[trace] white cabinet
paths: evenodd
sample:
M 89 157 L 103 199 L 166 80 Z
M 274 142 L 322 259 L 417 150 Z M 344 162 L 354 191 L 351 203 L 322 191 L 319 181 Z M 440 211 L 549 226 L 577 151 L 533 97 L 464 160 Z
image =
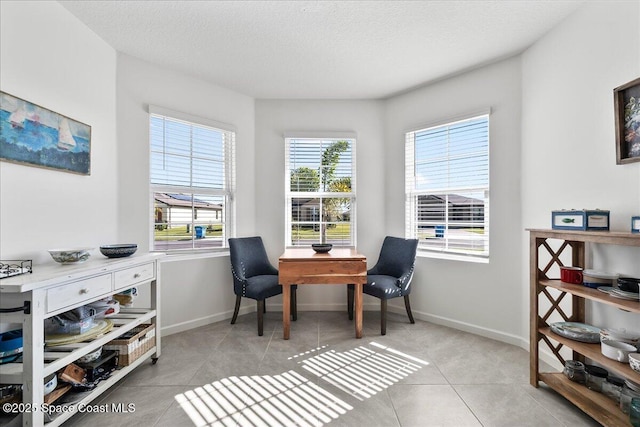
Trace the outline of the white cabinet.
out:
M 539 362 L 539 348 L 541 344 L 551 350 L 561 363 L 565 363 L 560 351 L 563 346 L 571 349 L 573 358 L 584 362 L 585 358 L 598 363 L 614 375 L 640 382 L 640 374 L 635 372 L 626 364 L 611 360 L 602 355 L 599 344 L 588 344 L 561 337 L 550 330 L 548 320 L 552 315 L 559 315 L 566 321 L 585 322 L 586 312 L 585 299 L 620 309 L 637 315 L 640 323 L 640 302 L 615 298 L 599 291 L 585 286 L 565 283 L 547 276 L 553 265 L 561 265 L 560 256 L 564 250 L 569 250 L 573 266 L 585 268 L 586 244 L 591 243 L 640 247 L 640 234 L 619 232 L 543 230 L 530 230 L 530 300 L 531 304 L 530 317 L 530 384 L 536 387 L 542 381 L 600 423 L 607 426 L 630 427 L 629 416 L 623 413 L 612 400 L 600 393 L 590 390 L 585 386 L 569 380 L 560 372 L 541 372 Z M 570 312 L 566 313 L 560 303 L 567 295 L 571 305 Z M 554 240 L 561 242 L 558 248 L 549 242 Z
M 140 254 L 125 258 L 111 259 L 95 257 L 81 264 L 63 265 L 35 265 L 32 273 L 7 278 L 0 280 L 0 308 L 5 309 L 28 306 L 27 312 L 0 313 L 0 323 L 21 323 L 23 328 L 23 363 L 0 364 L 0 384 L 23 384 L 23 403 L 25 407 L 42 408 L 44 396 L 44 378 L 137 326 L 146 323 L 156 324 L 156 345 L 131 364 L 116 371 L 89 393 L 84 394 L 74 405 L 86 405 L 100 395 L 136 367 L 151 358 L 155 362 L 160 355 L 160 276 L 158 260 L 162 255 Z M 147 308 L 122 308 L 119 314 L 109 318 L 115 326 L 109 332 L 91 341 L 53 347 L 44 347 L 44 319 L 134 287 L 149 283 L 151 290 L 151 302 Z M 42 411 L 23 412 L 23 426 L 44 426 L 45 420 Z M 60 425 L 77 412 L 71 410 L 57 415 L 46 425 L 52 427 Z

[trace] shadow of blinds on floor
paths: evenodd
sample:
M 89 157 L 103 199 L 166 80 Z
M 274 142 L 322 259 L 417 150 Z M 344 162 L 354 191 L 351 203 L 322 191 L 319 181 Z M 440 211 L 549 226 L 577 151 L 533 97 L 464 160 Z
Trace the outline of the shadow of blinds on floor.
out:
M 216 426 L 278 427 L 283 426 L 318 427 L 331 422 L 354 408 L 351 405 L 294 370 L 290 370 L 278 375 L 250 376 L 231 376 L 177 395 L 175 399 L 197 427 Z M 304 371 L 310 373 L 360 401 L 369 398 L 414 373 L 428 362 L 372 341 L 368 346 L 358 346 L 343 352 L 332 350 L 323 351 L 327 346 L 320 347 L 288 358 L 301 366 Z

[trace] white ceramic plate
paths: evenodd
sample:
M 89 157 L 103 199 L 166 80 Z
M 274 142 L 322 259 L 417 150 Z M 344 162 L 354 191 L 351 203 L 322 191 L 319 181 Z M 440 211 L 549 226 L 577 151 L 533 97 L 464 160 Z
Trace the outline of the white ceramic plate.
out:
M 640 294 L 636 293 L 628 292 L 613 288 L 610 292 L 610 295 L 614 297 L 619 298 L 631 300 L 638 300 Z

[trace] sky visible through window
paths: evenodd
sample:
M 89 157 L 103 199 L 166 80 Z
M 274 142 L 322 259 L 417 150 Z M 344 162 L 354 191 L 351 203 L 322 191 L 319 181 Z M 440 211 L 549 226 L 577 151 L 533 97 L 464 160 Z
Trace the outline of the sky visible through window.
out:
M 454 188 L 461 189 L 488 187 L 488 135 L 487 116 L 476 118 L 455 123 L 448 126 L 439 126 L 415 132 L 415 187 L 417 191 L 425 190 L 436 191 Z

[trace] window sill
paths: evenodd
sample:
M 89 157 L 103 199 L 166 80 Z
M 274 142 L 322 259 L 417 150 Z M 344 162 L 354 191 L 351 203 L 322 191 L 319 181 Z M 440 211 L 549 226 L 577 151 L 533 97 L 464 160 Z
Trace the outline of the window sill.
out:
M 457 254 L 441 252 L 437 252 L 422 250 L 418 250 L 417 257 L 450 260 L 476 263 L 487 264 L 490 262 L 488 257 L 480 257 L 472 256 L 461 254 Z
M 224 257 L 229 256 L 229 248 L 217 251 L 192 251 L 176 253 L 177 252 L 172 252 L 152 251 L 152 253 L 164 253 L 166 256 L 160 261 L 164 262 L 185 261 L 191 260 L 211 258 Z

